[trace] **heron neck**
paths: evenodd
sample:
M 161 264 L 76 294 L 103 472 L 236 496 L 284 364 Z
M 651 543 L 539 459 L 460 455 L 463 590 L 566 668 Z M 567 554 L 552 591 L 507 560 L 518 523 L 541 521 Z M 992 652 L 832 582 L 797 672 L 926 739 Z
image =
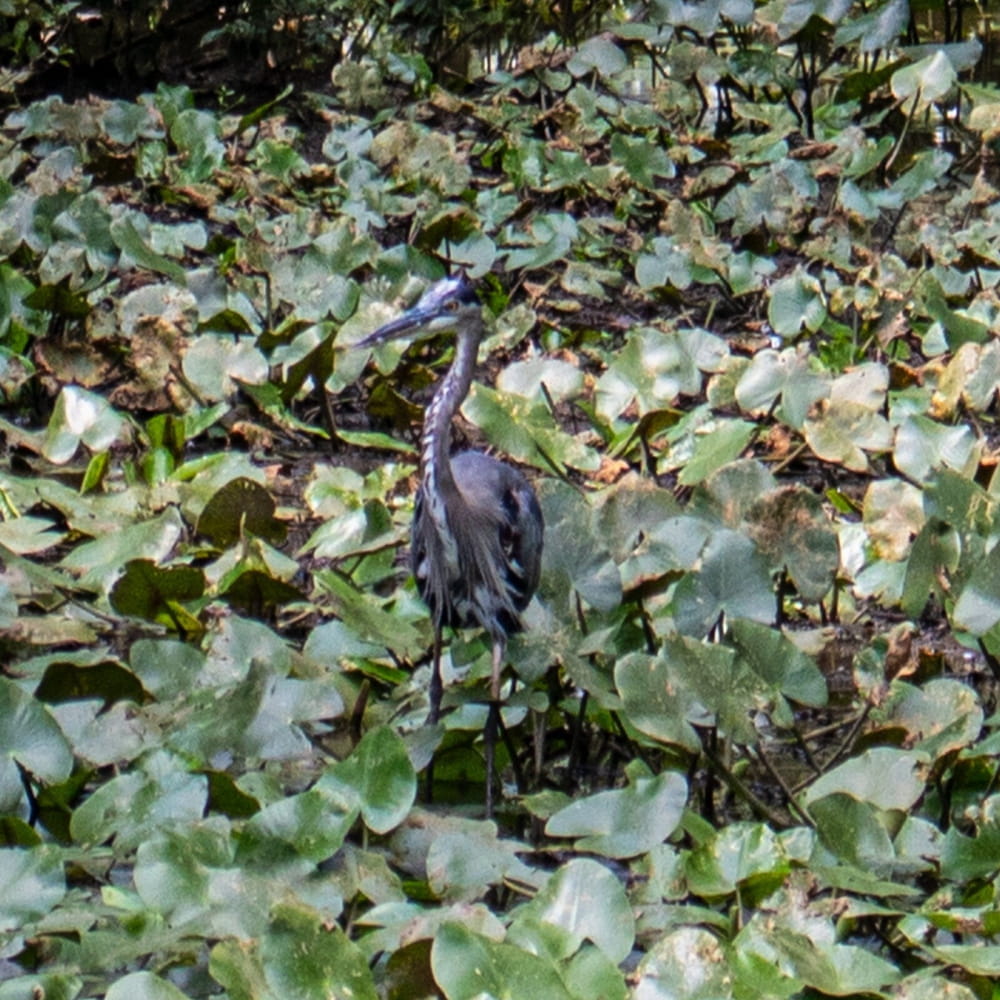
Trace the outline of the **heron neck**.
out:
M 435 486 L 441 491 L 450 492 L 455 488 L 450 459 L 450 425 L 453 417 L 468 393 L 477 356 L 479 337 L 460 333 L 457 340 L 455 359 L 433 398 L 425 415 L 421 445 L 421 466 L 426 485 L 432 494 Z

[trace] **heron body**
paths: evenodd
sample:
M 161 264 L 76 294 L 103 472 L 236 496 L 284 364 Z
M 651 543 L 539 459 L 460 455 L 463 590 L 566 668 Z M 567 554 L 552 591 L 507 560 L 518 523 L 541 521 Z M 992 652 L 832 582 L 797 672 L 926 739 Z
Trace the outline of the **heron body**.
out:
M 436 501 L 431 479 L 426 478 L 417 495 L 412 536 L 411 566 L 420 591 L 434 618 L 451 627 L 481 626 L 495 639 L 521 630 L 520 614 L 529 602 L 538 584 L 542 521 L 537 499 L 529 482 L 518 470 L 481 452 L 465 451 L 453 457 L 449 465 L 453 480 L 445 489 L 455 491 L 450 501 Z M 447 567 L 443 573 L 433 572 L 432 565 Z
M 521 628 L 520 616 L 536 590 L 540 575 L 543 521 L 536 494 L 524 474 L 507 464 L 476 450 L 450 455 L 450 423 L 469 390 L 478 350 L 484 331 L 481 308 L 467 279 L 463 276 L 443 279 L 431 286 L 413 309 L 379 329 L 358 344 L 363 348 L 418 331 L 426 335 L 451 330 L 457 335 L 455 358 L 426 411 L 421 439 L 420 484 L 416 498 L 411 541 L 411 568 L 434 625 L 435 641 L 430 692 L 430 723 L 438 720 L 441 696 L 440 659 L 442 628 L 480 626 L 491 636 L 492 648 L 490 710 L 485 737 L 487 756 L 487 814 L 491 813 L 493 743 L 499 720 L 500 681 L 508 636 Z

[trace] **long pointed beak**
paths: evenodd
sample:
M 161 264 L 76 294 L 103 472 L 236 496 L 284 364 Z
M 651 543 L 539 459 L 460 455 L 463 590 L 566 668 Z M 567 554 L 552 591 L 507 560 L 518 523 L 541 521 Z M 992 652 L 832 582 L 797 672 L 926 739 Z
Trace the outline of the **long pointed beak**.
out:
M 367 336 L 353 344 L 354 348 L 365 349 L 395 339 L 403 337 L 420 329 L 426 325 L 437 316 L 437 312 L 433 310 L 414 308 L 395 319 L 383 325 Z

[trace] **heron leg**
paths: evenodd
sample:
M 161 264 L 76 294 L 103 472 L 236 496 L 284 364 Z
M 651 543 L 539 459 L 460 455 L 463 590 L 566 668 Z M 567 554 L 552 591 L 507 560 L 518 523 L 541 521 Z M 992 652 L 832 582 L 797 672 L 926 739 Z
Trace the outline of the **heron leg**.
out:
M 485 812 L 487 820 L 492 818 L 494 807 L 494 779 L 496 738 L 501 725 L 500 708 L 500 680 L 505 652 L 505 642 L 501 639 L 494 639 L 492 651 L 492 667 L 488 713 L 484 733 L 485 768 L 486 772 L 486 791 Z
M 500 711 L 498 702 L 490 701 L 488 708 L 488 713 L 484 733 L 486 782 L 485 805 L 485 813 L 486 819 L 492 819 L 494 810 L 494 774 L 496 741 Z
M 432 656 L 432 672 L 429 685 L 429 711 L 425 725 L 434 725 L 438 722 L 442 697 L 442 684 L 440 672 L 441 646 L 441 627 L 435 624 L 435 629 Z M 427 803 L 433 803 L 434 763 L 435 763 L 433 754 L 425 770 L 425 798 Z
M 443 688 L 440 671 L 441 667 L 441 627 L 435 624 L 432 660 L 432 672 L 429 687 L 429 711 L 426 724 L 435 724 L 439 719 Z
M 506 641 L 502 638 L 497 638 L 493 640 L 492 655 L 492 666 L 490 696 L 491 703 L 499 703 L 500 697 L 500 686 L 501 676 L 505 655 Z

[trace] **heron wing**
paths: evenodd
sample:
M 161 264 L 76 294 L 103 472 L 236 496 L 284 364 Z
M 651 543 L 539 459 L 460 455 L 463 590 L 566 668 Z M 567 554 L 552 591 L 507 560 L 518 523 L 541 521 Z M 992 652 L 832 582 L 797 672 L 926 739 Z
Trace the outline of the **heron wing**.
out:
M 488 583 L 497 593 L 496 601 L 505 613 L 499 617 L 504 632 L 516 631 L 520 626 L 516 613 L 527 607 L 538 584 L 540 574 L 543 528 L 542 514 L 533 488 L 521 472 L 502 462 L 478 452 L 462 452 L 452 459 L 452 469 L 465 508 L 464 515 L 475 526 L 469 550 L 476 551 L 479 562 L 489 564 L 490 572 L 486 577 Z
M 513 595 L 515 605 L 519 611 L 526 607 L 538 586 L 540 573 L 543 531 L 543 519 L 536 495 L 529 483 L 517 472 L 507 484 L 501 496 L 504 518 L 499 527 L 500 542 L 506 564 L 506 582 Z M 516 471 L 507 467 L 509 473 Z
M 423 487 L 417 495 L 411 544 L 411 565 L 418 587 L 438 625 L 461 626 L 480 625 L 497 638 L 521 630 L 519 614 L 529 603 L 539 582 L 543 528 L 542 516 L 534 490 L 523 474 L 502 462 L 478 452 L 462 452 L 451 461 L 455 489 L 431 498 Z

